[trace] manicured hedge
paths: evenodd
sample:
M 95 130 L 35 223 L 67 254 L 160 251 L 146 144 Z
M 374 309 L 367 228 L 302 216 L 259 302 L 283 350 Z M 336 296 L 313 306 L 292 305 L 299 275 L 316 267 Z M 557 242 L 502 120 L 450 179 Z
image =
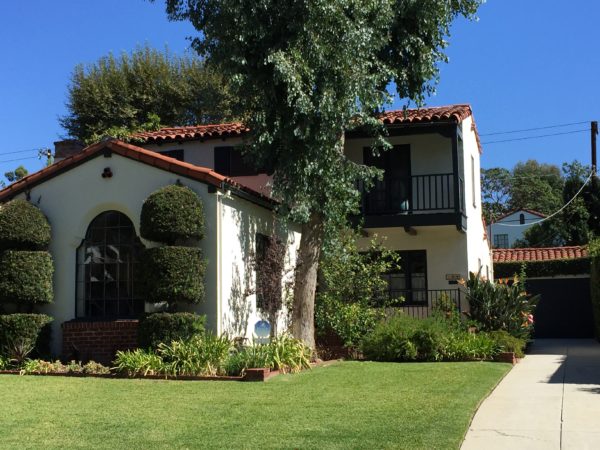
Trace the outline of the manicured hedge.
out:
M 204 235 L 204 218 L 201 200 L 190 188 L 177 185 L 171 185 L 160 189 L 151 194 L 145 201 L 142 208 L 140 231 L 142 237 L 149 240 L 169 245 L 180 244 L 190 240 L 201 240 Z
M 175 340 L 188 340 L 196 335 L 204 333 L 205 316 L 186 312 L 170 313 L 163 312 L 150 314 L 141 319 L 138 326 L 138 344 L 140 348 L 148 349 L 146 348 L 156 349 L 160 343 L 169 343 Z
M 596 338 L 600 340 L 600 256 L 597 256 L 592 259 L 591 272 L 591 299 L 593 311 L 594 319 L 594 325 Z
M 51 231 L 49 223 L 46 217 L 37 207 L 25 200 L 17 199 L 0 206 L 0 249 L 46 250 L 50 242 L 51 235 Z
M 53 301 L 53 263 L 50 254 L 44 251 L 7 250 L 0 253 L 0 302 L 22 304 L 49 303 Z
M 36 346 L 46 325 L 48 325 L 53 319 L 47 315 L 39 314 L 11 314 L 7 315 L 0 315 L 0 355 L 19 362 L 23 361 L 25 358 Z
M 147 302 L 166 302 L 170 305 L 178 303 L 200 303 L 204 297 L 204 283 L 205 263 L 200 249 L 196 248 L 176 246 L 151 248 L 144 251 L 143 258 L 143 275 Z
M 580 258 L 578 259 L 571 259 L 544 261 L 534 261 L 525 263 L 525 270 L 526 276 L 530 278 L 561 275 L 570 275 L 589 274 L 591 262 L 590 258 Z M 523 262 L 510 262 L 508 263 L 494 263 L 494 278 L 507 278 L 520 273 Z

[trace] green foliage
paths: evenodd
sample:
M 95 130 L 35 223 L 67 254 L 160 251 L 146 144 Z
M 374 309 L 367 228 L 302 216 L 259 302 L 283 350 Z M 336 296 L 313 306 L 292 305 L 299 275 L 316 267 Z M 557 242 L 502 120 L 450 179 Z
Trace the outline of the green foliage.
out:
M 170 245 L 192 241 L 198 241 L 204 237 L 204 217 L 202 203 L 199 197 L 188 187 L 176 185 L 169 185 L 158 190 L 149 195 L 143 203 L 140 222 L 140 232 L 142 237 L 149 240 Z
M 39 359 L 26 359 L 20 368 L 21 375 L 30 374 L 46 374 L 50 373 L 63 374 L 75 374 L 98 375 L 103 375 L 110 374 L 110 368 L 94 361 L 90 361 L 84 365 L 77 361 L 71 361 L 65 365 L 59 360 L 52 362 Z
M 156 128 L 158 121 L 164 126 L 192 125 L 220 121 L 230 116 L 230 98 L 224 77 L 213 67 L 209 67 L 199 59 L 190 55 L 181 57 L 173 55 L 167 50 L 161 52 L 145 46 L 137 48 L 129 54 L 123 53 L 119 56 L 108 54 L 89 66 L 79 65 L 74 68 L 68 88 L 67 114 L 60 118 L 60 123 L 70 136 L 88 143 L 100 140 L 104 136 L 124 137 L 131 131 Z
M 150 350 L 136 349 L 135 350 L 117 351 L 113 365 L 113 369 L 117 372 L 126 374 L 130 376 L 136 376 L 157 375 L 162 373 L 164 369 L 164 364 L 161 357 L 157 354 Z
M 0 253 L 0 303 L 14 303 L 18 305 L 27 305 L 43 303 L 49 303 L 53 301 L 53 263 L 50 254 L 44 251 L 7 250 Z
M 5 172 L 4 177 L 11 183 L 17 181 L 23 178 L 28 175 L 28 171 L 23 165 L 19 165 L 15 170 L 7 172 Z
M 589 251 L 592 258 L 590 283 L 591 289 L 591 298 L 594 320 L 594 326 L 596 338 L 600 340 L 600 239 L 594 239 L 589 246 Z
M 46 315 L 38 314 L 11 314 L 7 315 L 0 315 L 0 355 L 20 365 L 25 359 L 34 349 L 38 343 L 44 327 L 52 321 L 52 318 Z
M 235 348 L 233 341 L 224 335 L 219 337 L 208 333 L 201 335 L 197 335 L 187 340 L 176 340 L 169 343 L 161 343 L 155 351 L 138 349 L 131 351 L 118 351 L 114 363 L 115 371 L 132 375 L 154 375 L 189 376 L 243 375 L 247 368 L 268 368 L 280 370 L 284 372 L 296 372 L 310 367 L 311 350 L 301 341 L 285 336 L 272 339 L 268 344 L 257 344 L 245 347 Z
M 138 326 L 138 347 L 145 348 L 157 349 L 160 343 L 168 343 L 175 340 L 188 340 L 196 335 L 200 335 L 204 333 L 205 316 L 192 313 L 181 312 L 175 313 L 167 313 L 166 312 L 149 314 L 141 319 Z
M 170 247 L 161 247 L 146 249 L 143 254 L 143 268 L 144 286 L 147 301 L 156 303 L 165 302 L 173 308 L 177 303 L 200 303 L 204 298 L 204 283 L 205 263 L 201 250 L 197 248 L 174 246 Z
M 478 274 L 471 273 L 467 285 L 468 291 L 467 296 L 470 308 L 469 313 L 471 318 L 479 322 L 482 330 L 489 331 L 504 330 L 516 337 L 527 339 L 533 330 L 533 324 L 532 320 L 535 307 L 539 299 L 539 295 L 531 296 L 526 293 L 524 275 L 514 277 L 512 282 L 502 281 L 495 283 L 480 278 Z
M 530 261 L 526 263 L 518 262 L 510 262 L 494 263 L 494 278 L 511 278 L 516 274 L 520 273 L 523 267 L 528 277 L 540 277 L 560 275 L 573 275 L 586 274 L 590 273 L 590 266 L 591 262 L 590 258 L 580 258 L 576 259 L 553 260 L 545 261 Z
M 526 345 L 526 340 L 515 337 L 506 331 L 502 330 L 497 330 L 486 333 L 495 343 L 500 350 L 504 352 L 513 352 L 517 358 L 522 358 L 526 355 L 524 353 Z
M 315 314 L 315 325 L 319 337 L 326 339 L 331 332 L 341 340 L 342 345 L 351 350 L 356 349 L 359 345 L 364 336 L 371 332 L 383 317 L 385 312 L 380 308 L 375 308 L 367 305 L 362 302 L 356 303 L 346 303 L 324 295 L 319 295 L 316 305 Z
M 528 160 L 525 162 L 520 162 L 515 165 L 512 171 L 512 175 L 515 180 L 510 186 L 510 199 L 509 206 L 511 210 L 525 208 L 535 210 L 546 214 L 550 214 L 562 206 L 562 196 L 564 183 L 559 166 L 550 164 L 540 163 L 535 160 Z
M 491 223 L 504 214 L 508 212 L 508 207 L 507 203 L 510 198 L 510 191 L 511 175 L 510 171 L 504 168 L 481 169 L 481 192 L 483 204 L 483 212 L 487 223 Z
M 362 348 L 365 358 L 380 361 L 447 361 L 470 360 L 492 359 L 499 350 L 492 339 L 484 334 L 474 334 L 468 333 L 451 321 L 445 320 L 439 317 L 432 317 L 425 319 L 418 319 L 401 314 L 397 314 L 385 321 L 380 322 L 372 333 L 364 338 Z
M 233 343 L 226 335 L 220 336 L 215 336 L 208 333 L 202 336 L 196 336 L 188 341 L 173 341 L 169 343 L 163 343 L 159 345 L 158 353 L 164 363 L 163 372 L 168 375 L 201 376 L 214 376 L 226 374 L 226 364 L 229 356 L 233 349 Z
M 321 279 L 315 307 L 315 324 L 318 336 L 323 339 L 332 334 L 341 340 L 343 345 L 352 350 L 358 347 L 362 338 L 371 331 L 383 316 L 382 306 L 387 305 L 386 300 L 379 299 L 380 293 L 387 288 L 387 282 L 381 277 L 385 273 L 399 268 L 399 258 L 396 252 L 385 249 L 381 241 L 375 237 L 370 241 L 367 251 L 359 252 L 357 244 L 360 235 L 354 230 L 346 230 L 335 239 L 330 240 L 324 249 L 320 263 Z
M 7 203 L 0 205 L 0 249 L 46 250 L 50 242 L 51 234 L 50 224 L 45 216 L 36 206 L 25 200 L 20 199 L 16 199 Z

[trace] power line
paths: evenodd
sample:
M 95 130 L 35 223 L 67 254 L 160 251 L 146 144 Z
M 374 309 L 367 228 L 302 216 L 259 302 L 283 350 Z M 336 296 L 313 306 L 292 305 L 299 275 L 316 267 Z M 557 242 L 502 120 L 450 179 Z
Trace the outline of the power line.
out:
M 583 122 L 578 122 L 554 125 L 539 127 L 524 129 L 504 131 L 488 133 L 480 134 L 480 136 L 487 136 L 507 134 L 517 133 L 524 132 L 541 130 L 546 129 L 565 127 L 569 126 L 582 124 L 590 122 L 588 121 L 581 121 Z
M 4 155 L 13 154 L 24 153 L 36 151 L 38 152 L 44 150 L 48 150 L 48 148 L 46 147 L 41 147 L 37 148 L 34 148 L 26 150 L 21 150 L 6 152 L 0 152 L 0 157 Z
M 538 224 L 543 222 L 552 218 L 564 210 L 568 205 L 574 201 L 591 179 L 594 173 L 592 170 L 589 175 L 581 187 L 573 197 L 558 210 L 550 215 L 537 221 L 526 224 L 510 224 L 499 222 L 494 223 L 493 225 L 512 227 L 517 227 L 528 226 Z
M 571 134 L 585 132 L 589 132 L 589 129 L 582 129 L 584 130 L 579 130 L 564 132 L 547 134 L 534 136 L 525 137 L 508 139 L 492 141 L 482 142 L 482 145 L 515 141 L 519 141 L 526 140 L 535 139 L 554 136 Z
M 19 158 L 7 160 L 0 160 L 0 163 L 5 163 L 19 161 L 31 159 L 39 159 L 39 157 L 37 156 L 32 156 L 34 157 L 29 157 Z

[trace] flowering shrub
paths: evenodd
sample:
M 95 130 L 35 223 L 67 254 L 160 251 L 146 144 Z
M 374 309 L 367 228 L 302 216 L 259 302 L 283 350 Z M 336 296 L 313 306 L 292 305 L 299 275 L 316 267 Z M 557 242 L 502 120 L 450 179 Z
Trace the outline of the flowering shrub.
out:
M 516 337 L 524 339 L 529 338 L 533 330 L 534 319 L 533 314 L 540 295 L 532 296 L 525 291 L 525 279 L 515 275 L 512 280 L 500 280 L 496 283 L 483 279 L 477 274 L 471 273 L 466 285 L 468 289 L 467 297 L 470 305 L 470 317 L 480 323 L 480 329 L 484 331 L 504 330 Z

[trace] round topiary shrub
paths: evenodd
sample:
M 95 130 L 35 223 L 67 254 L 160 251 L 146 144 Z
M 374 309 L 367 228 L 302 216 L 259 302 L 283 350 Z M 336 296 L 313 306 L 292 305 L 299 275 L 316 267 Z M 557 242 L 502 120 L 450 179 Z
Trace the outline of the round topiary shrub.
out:
M 17 362 L 21 363 L 34 348 L 39 344 L 42 337 L 42 332 L 45 328 L 53 319 L 47 315 L 39 314 L 10 314 L 8 315 L 0 315 L 0 355 Z
M 204 283 L 205 263 L 200 249 L 196 248 L 176 246 L 151 248 L 144 251 L 143 260 L 143 275 L 147 301 L 156 303 L 167 302 L 171 307 L 178 303 L 200 303 L 204 297 Z
M 48 247 L 51 237 L 51 230 L 49 222 L 41 210 L 26 200 L 16 199 L 0 206 L 0 249 L 44 250 Z
M 156 349 L 160 343 L 169 343 L 175 340 L 188 340 L 197 335 L 204 333 L 205 316 L 187 312 L 169 313 L 163 312 L 149 314 L 141 319 L 138 326 L 138 344 L 140 348 L 148 349 L 146 348 Z
M 7 250 L 0 253 L 0 302 L 20 304 L 51 303 L 53 299 L 53 263 L 51 255 L 47 252 L 41 251 Z
M 171 245 L 182 243 L 192 240 L 201 240 L 204 235 L 204 220 L 202 204 L 200 199 L 190 188 L 177 185 L 170 185 L 156 191 L 146 198 L 142 208 L 141 216 L 140 233 L 143 238 L 153 241 Z

